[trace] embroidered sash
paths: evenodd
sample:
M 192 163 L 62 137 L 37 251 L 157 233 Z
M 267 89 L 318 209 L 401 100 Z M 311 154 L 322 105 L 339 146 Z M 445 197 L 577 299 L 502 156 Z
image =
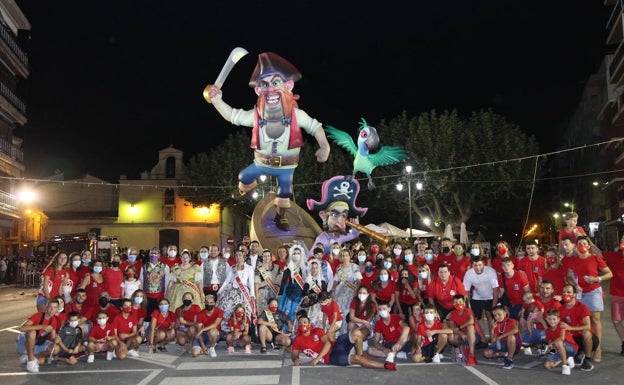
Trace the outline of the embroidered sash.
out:
M 275 295 L 278 295 L 278 291 L 275 286 L 269 272 L 265 269 L 263 265 L 259 265 L 258 267 L 258 271 L 259 271 L 263 279 L 267 284 L 270 289 L 272 290 Z

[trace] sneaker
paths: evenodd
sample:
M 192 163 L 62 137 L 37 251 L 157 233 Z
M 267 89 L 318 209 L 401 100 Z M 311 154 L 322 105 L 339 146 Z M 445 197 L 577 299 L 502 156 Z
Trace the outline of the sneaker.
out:
M 251 354 L 251 345 L 246 345 L 245 348 L 245 354 Z
M 575 366 L 574 358 L 572 357 L 568 357 L 567 360 L 567 366 L 571 369 L 573 369 Z
M 26 355 L 21 355 L 20 358 L 20 364 L 27 364 L 28 360 L 28 356 Z
M 477 362 L 476 358 L 474 354 L 469 354 L 467 360 L 466 365 L 469 366 L 475 366 Z
M 217 357 L 217 356 L 216 352 L 215 347 L 210 347 L 208 351 L 209 356 L 215 358 L 213 357 Z
M 569 375 L 571 374 L 571 370 L 570 366 L 566 365 L 563 365 L 562 368 L 561 374 L 564 375 Z
M 584 359 L 582 364 L 580 368 L 583 371 L 589 371 L 593 370 L 594 367 L 589 360 L 588 358 Z
M 533 353 L 531 347 L 525 347 L 523 350 L 524 355 L 533 355 Z
M 574 360 L 576 365 L 582 365 L 583 361 L 585 360 L 585 356 L 584 352 L 580 351 L 574 356 Z
M 110 361 L 111 360 L 114 358 L 114 351 L 108 351 L 106 354 L 106 360 Z
M 39 364 L 37 359 L 36 359 L 32 361 L 27 361 L 26 366 L 26 370 L 31 373 L 35 373 L 39 372 Z
M 127 355 L 131 357 L 139 357 L 139 354 L 137 350 L 133 349 L 129 350 L 128 349 Z
M 504 359 L 504 364 L 502 368 L 505 369 L 512 369 L 513 367 L 513 361 L 507 357 L 505 358 Z
M 441 361 L 441 359 L 440 354 L 435 354 L 432 358 L 432 362 L 435 363 L 440 363 Z
M 394 371 L 398 370 L 397 369 L 396 363 L 392 362 L 385 362 L 384 364 L 384 368 L 387 370 Z
M 87 359 L 87 363 L 93 363 L 94 361 L 94 356 L 95 355 L 92 354 L 88 355 Z
M 396 358 L 401 359 L 407 359 L 407 356 L 406 352 L 402 351 L 401 351 L 396 354 Z
M 624 342 L 622 342 L 621 347 L 621 349 L 620 356 L 624 356 Z
M 235 351 L 234 347 L 233 346 L 229 346 L 227 350 L 228 355 L 229 354 L 233 354 Z

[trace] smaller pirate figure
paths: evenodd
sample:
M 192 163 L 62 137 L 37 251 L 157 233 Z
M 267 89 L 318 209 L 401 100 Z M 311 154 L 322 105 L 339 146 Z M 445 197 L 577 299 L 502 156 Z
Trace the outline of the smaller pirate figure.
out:
M 324 181 L 321 188 L 322 192 L 322 197 L 320 202 L 310 199 L 307 200 L 307 206 L 310 211 L 319 211 L 319 215 L 323 223 L 323 231 L 316 239 L 314 244 L 322 243 L 327 255 L 332 244 L 337 243 L 341 244 L 357 238 L 361 232 L 355 229 L 347 230 L 347 219 L 364 216 L 368 209 L 356 206 L 356 201 L 360 188 L 359 182 L 350 176 L 335 176 L 325 181 Z

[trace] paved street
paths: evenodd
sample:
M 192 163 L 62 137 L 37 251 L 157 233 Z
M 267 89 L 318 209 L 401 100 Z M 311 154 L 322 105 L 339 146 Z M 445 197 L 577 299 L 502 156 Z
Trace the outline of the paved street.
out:
M 14 347 L 17 326 L 28 316 L 34 312 L 34 289 L 4 288 L 0 290 L 0 342 L 4 348 L 0 352 L 0 383 L 15 385 L 23 384 L 36 385 L 50 384 L 81 385 L 110 384 L 171 385 L 219 384 L 224 385 L 265 384 L 348 384 L 357 381 L 358 385 L 377 384 L 408 384 L 426 381 L 432 384 L 488 384 L 492 385 L 529 384 L 551 384 L 556 381 L 568 384 L 620 384 L 622 373 L 620 366 L 624 361 L 624 357 L 619 356 L 620 344 L 616 337 L 607 311 L 603 316 L 605 320 L 605 335 L 603 359 L 591 373 L 574 369 L 571 376 L 562 376 L 559 369 L 547 371 L 542 368 L 540 358 L 519 355 L 514 361 L 515 367 L 511 370 L 503 370 L 500 363 L 481 360 L 476 367 L 465 367 L 445 360 L 440 364 L 412 364 L 399 360 L 398 372 L 365 369 L 354 367 L 309 366 L 293 367 L 289 355 L 280 350 L 261 355 L 258 345 L 254 345 L 252 356 L 240 352 L 230 355 L 226 354 L 223 341 L 218 346 L 216 359 L 205 356 L 194 358 L 177 346 L 170 343 L 167 353 L 148 354 L 144 345 L 140 350 L 140 357 L 127 359 L 123 361 L 106 361 L 104 355 L 97 355 L 94 364 L 86 364 L 84 357 L 74 368 L 61 363 L 41 366 L 39 374 L 27 374 L 24 365 L 20 365 Z

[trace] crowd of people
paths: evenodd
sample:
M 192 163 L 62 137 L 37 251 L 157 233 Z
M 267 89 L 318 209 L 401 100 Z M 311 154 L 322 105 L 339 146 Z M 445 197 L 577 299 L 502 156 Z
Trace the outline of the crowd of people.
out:
M 402 241 L 382 246 L 374 241 L 365 247 L 358 239 L 351 244 L 315 244 L 311 251 L 299 243 L 274 250 L 263 249 L 257 240 L 221 249 L 216 245 L 202 246 L 196 254 L 176 247 L 152 248 L 143 259 L 139 248 L 129 246 L 123 254 L 112 256 L 106 267 L 87 250 L 80 253 L 58 252 L 44 270 L 36 303 L 37 311 L 21 325 L 16 348 L 28 372 L 37 372 L 44 362 L 55 359 L 73 365 L 84 355 L 86 363 L 92 363 L 97 356 L 112 360 L 138 356 L 142 343 L 148 353 L 164 352 L 173 343 L 183 346 L 193 358 L 202 355 L 217 357 L 216 344 L 223 343 L 229 355 L 237 350 L 252 355 L 252 344 L 256 344 L 261 355 L 269 349 L 287 349 L 295 365 L 301 364 L 301 354 L 309 356 L 312 364 L 351 365 L 396 371 L 396 359 L 436 363 L 448 357 L 469 366 L 476 365 L 480 359 L 500 359 L 504 369 L 511 369 L 517 353 L 543 356 L 545 369 L 560 367 L 562 374 L 569 375 L 574 366 L 589 372 L 602 358 L 604 296 L 601 283 L 610 279 L 611 319 L 624 348 L 624 236 L 617 251 L 601 251 L 576 227 L 574 214 L 568 215 L 573 226 L 563 229 L 558 247 L 542 247 L 532 240 L 525 243 L 522 258 L 504 241 L 497 242 L 492 250 L 485 250 L 478 241 L 468 245 L 444 237 L 432 245 L 421 239 L 412 246 Z

